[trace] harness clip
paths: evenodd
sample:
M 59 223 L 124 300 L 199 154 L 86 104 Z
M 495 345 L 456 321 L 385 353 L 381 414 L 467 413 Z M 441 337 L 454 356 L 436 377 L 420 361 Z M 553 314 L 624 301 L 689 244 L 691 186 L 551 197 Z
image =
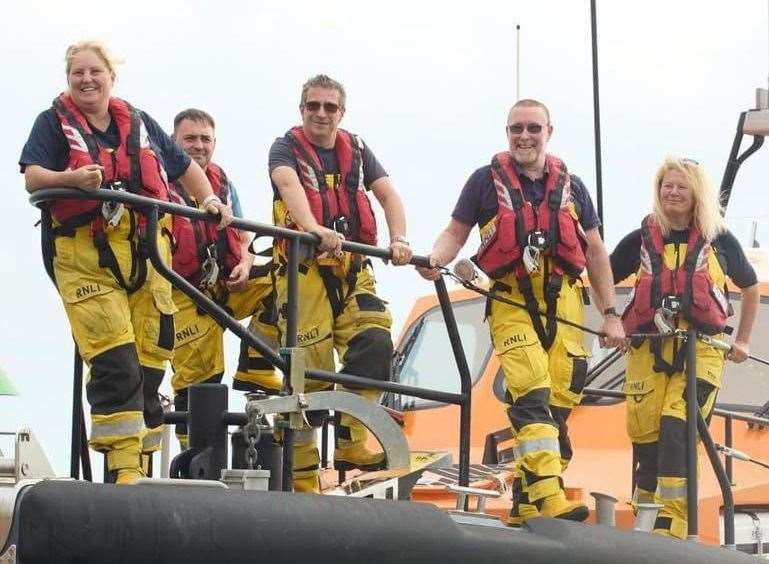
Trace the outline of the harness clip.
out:
M 212 290 L 216 285 L 219 275 L 219 267 L 217 259 L 217 252 L 216 245 L 213 244 L 206 247 L 206 252 L 208 256 L 201 266 L 201 272 L 202 274 L 199 286 L 201 290 Z
M 119 224 L 125 211 L 125 206 L 122 202 L 106 201 L 102 203 L 102 215 L 108 227 L 114 228 Z M 119 180 L 106 185 L 106 188 L 111 190 L 124 191 L 123 184 Z

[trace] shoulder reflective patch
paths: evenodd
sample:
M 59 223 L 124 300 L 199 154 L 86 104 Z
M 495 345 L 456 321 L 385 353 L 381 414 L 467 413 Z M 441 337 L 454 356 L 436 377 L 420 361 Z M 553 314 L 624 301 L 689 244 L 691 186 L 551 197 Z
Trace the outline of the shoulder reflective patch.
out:
M 150 146 L 148 133 L 145 125 L 143 120 L 140 120 L 140 129 L 139 140 L 140 148 L 149 148 Z
M 80 132 L 76 129 L 68 125 L 62 125 L 62 129 L 67 140 L 68 140 L 70 149 L 85 153 L 89 153 L 88 148 L 86 143 Z

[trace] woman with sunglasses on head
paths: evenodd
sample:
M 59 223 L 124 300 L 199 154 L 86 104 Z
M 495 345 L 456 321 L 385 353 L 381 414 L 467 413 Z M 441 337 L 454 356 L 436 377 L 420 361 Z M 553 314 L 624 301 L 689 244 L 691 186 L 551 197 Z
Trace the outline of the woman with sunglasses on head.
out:
M 145 474 L 147 455 L 159 449 L 162 414 L 157 392 L 173 348 L 173 315 L 176 309 L 172 300 L 170 284 L 154 270 L 141 250 L 146 225 L 142 215 L 124 206 L 79 199 L 53 201 L 44 213 L 44 236 L 52 262 L 46 265 L 54 278 L 81 356 L 91 369 L 86 389 L 91 408 L 91 447 L 106 454 L 107 466 L 117 484 L 128 484 Z M 214 194 L 201 168 L 176 146 L 150 116 L 111 94 L 116 77 L 114 60 L 103 45 L 94 41 L 82 41 L 68 47 L 65 56 L 67 89 L 53 100 L 52 107 L 39 114 L 19 159 L 28 192 L 55 187 L 71 187 L 90 193 L 103 188 L 119 189 L 161 200 L 168 200 L 168 180 L 179 180 L 209 212 L 221 215 L 221 225 L 231 222 L 231 212 Z M 158 227 L 161 256 L 170 258 L 170 241 L 161 235 Z M 168 217 L 161 221 L 170 229 Z
M 492 280 L 492 293 L 527 306 L 526 310 L 490 299 L 487 310 L 492 340 L 505 375 L 507 411 L 516 440 L 516 477 L 513 484 L 513 507 L 507 524 L 518 527 L 530 518 L 544 516 L 581 521 L 588 517 L 588 506 L 567 499 L 561 475 L 573 456 L 566 423 L 573 407 L 580 403 L 585 382 L 588 352 L 583 348 L 583 332 L 555 321 L 555 315 L 581 325 L 583 321 L 583 299 L 581 275 L 586 268 L 599 309 L 604 313 L 602 344 L 616 347 L 624 342 L 624 334 L 615 309 L 615 299 L 608 257 L 597 227 L 600 223 L 587 190 L 579 177 L 569 173 L 562 160 L 546 151 L 553 131 L 548 108 L 538 100 L 524 99 L 515 103 L 507 116 L 506 130 L 508 149 L 493 156 L 491 163 L 474 171 L 463 188 L 446 229 L 436 238 L 430 258 L 432 267 L 444 267 L 456 257 L 476 224 L 479 228 L 481 243 L 474 260 Z M 432 280 L 441 275 L 439 269 L 419 269 L 423 277 Z
M 743 362 L 749 353 L 748 343 L 757 312 L 760 298 L 756 275 L 737 240 L 727 229 L 715 191 L 701 166 L 693 160 L 668 158 L 658 167 L 653 186 L 653 212 L 644 218 L 642 226 L 624 237 L 610 257 L 616 284 L 634 273 L 638 278 L 621 317 L 626 333 L 655 332 L 666 334 L 695 327 L 700 333 L 722 340 L 730 310 L 726 280 L 731 280 L 742 292 L 740 319 L 730 349 L 727 354 L 701 340 L 697 340 L 697 400 L 704 418 L 708 418 L 713 408 L 721 381 L 725 357 L 734 362 Z M 655 338 L 643 340 L 632 340 L 628 348 L 625 390 L 627 394 L 627 429 L 637 461 L 633 504 L 655 502 L 662 505 L 654 527 L 654 533 L 683 539 L 687 537 L 686 468 L 686 345 L 677 338 Z

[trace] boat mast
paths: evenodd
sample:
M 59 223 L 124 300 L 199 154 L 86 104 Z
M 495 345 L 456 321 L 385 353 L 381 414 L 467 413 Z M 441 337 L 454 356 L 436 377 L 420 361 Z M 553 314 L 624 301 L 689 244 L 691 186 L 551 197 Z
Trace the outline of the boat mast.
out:
M 596 0 L 591 0 L 590 4 L 591 16 L 592 67 L 593 73 L 593 96 L 594 118 L 594 133 L 595 141 L 594 145 L 596 174 L 596 189 L 597 211 L 600 223 L 599 232 L 603 239 L 604 233 L 604 224 L 603 201 L 601 149 L 600 118 L 599 86 L 598 77 L 597 25 L 596 8 Z
M 516 101 L 521 100 L 520 93 L 520 24 L 516 24 Z

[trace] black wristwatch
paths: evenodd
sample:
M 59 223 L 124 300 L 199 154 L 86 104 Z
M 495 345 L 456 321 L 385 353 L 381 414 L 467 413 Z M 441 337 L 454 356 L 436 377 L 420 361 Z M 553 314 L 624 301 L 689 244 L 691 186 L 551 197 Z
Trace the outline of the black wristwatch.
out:
M 614 306 L 607 308 L 603 310 L 603 316 L 606 317 L 610 316 L 619 317 L 619 316 Z

